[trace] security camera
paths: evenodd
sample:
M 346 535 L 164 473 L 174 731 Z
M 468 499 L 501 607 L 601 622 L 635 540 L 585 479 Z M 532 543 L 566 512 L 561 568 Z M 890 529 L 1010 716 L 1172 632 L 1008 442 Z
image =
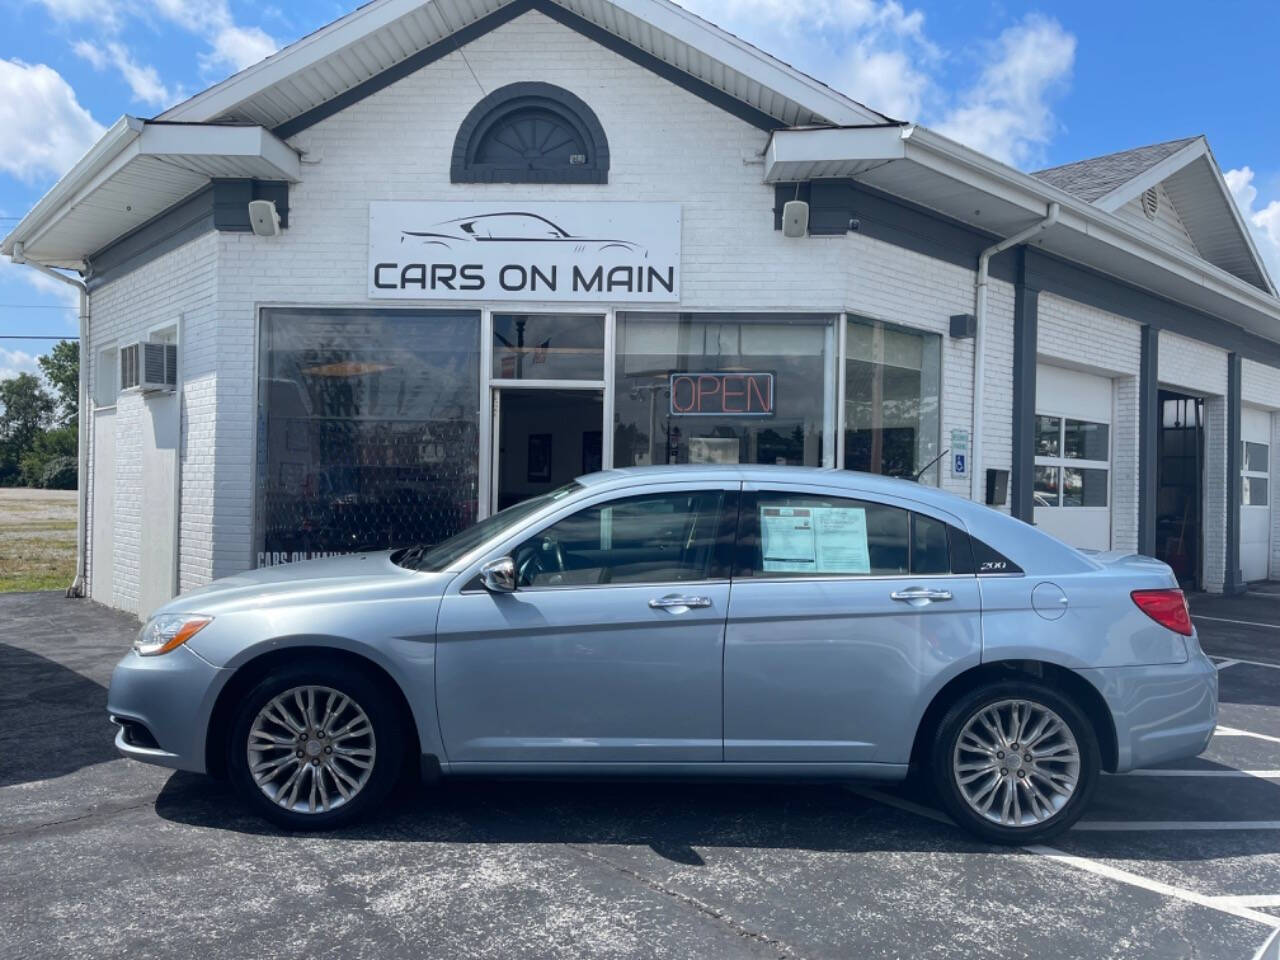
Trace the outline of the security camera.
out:
M 803 237 L 807 234 L 809 221 L 809 203 L 799 200 L 792 200 L 783 204 L 782 231 L 785 238 L 798 238 Z
M 251 226 L 255 235 L 262 237 L 273 237 L 278 235 L 280 231 L 280 217 L 274 201 L 266 200 L 253 200 L 248 203 L 248 210 Z

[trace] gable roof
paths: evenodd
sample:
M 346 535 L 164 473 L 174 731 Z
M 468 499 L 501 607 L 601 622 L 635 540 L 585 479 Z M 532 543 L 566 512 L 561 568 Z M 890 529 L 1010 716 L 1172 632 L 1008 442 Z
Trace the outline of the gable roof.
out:
M 189 122 L 234 122 L 259 124 L 286 138 L 384 84 L 458 48 L 463 43 L 530 10 L 536 10 L 635 58 L 641 54 L 647 65 L 671 79 L 681 77 L 754 110 L 756 124 L 770 128 L 813 123 L 858 125 L 891 120 L 667 0 L 373 0 L 365 5 L 161 114 L 159 120 Z
M 1195 136 L 1140 147 L 1033 172 L 1033 176 L 1108 212 L 1114 212 L 1147 191 L 1160 185 L 1172 204 L 1195 249 L 1203 259 L 1274 295 L 1276 290 L 1204 136 Z
M 1093 202 L 1128 182 L 1199 138 L 1190 137 L 1117 152 L 1033 172 L 1034 176 L 1089 202 Z

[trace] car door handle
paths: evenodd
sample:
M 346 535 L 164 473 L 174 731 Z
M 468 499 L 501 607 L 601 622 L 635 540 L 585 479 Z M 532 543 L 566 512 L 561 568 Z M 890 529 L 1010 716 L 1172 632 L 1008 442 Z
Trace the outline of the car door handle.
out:
M 698 596 L 667 596 L 649 599 L 648 606 L 653 609 L 696 608 L 710 608 L 712 604 L 711 598 Z
M 889 595 L 892 600 L 905 602 L 913 604 L 948 601 L 954 599 L 951 591 L 947 590 L 919 587 L 912 587 L 899 591 L 894 591 Z

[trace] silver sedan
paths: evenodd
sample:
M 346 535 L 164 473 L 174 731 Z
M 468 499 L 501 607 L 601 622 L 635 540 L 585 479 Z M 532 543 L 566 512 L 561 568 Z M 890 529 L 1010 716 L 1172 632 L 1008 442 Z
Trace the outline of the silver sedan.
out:
M 253 809 L 286 828 L 330 828 L 377 810 L 400 775 L 546 775 L 839 778 L 894 781 L 921 770 L 955 821 L 985 839 L 1009 844 L 1039 840 L 1066 829 L 1082 814 L 1102 770 L 1119 771 L 1199 754 L 1212 736 L 1217 712 L 1216 670 L 1200 648 L 1182 595 L 1168 566 L 1135 554 L 1085 554 L 996 511 L 919 484 L 840 471 L 761 467 L 673 467 L 605 471 L 509 508 L 440 544 L 299 563 L 232 576 L 176 598 L 150 618 L 112 677 L 108 705 L 121 753 L 140 760 L 230 778 Z

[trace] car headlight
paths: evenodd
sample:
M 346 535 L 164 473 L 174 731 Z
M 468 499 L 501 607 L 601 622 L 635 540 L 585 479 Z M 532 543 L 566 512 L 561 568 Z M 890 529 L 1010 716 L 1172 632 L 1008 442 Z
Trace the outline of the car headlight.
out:
M 148 656 L 164 654 L 180 646 L 211 622 L 212 617 L 184 614 L 164 614 L 155 616 L 148 620 L 139 633 L 134 644 L 134 649 L 139 655 Z

